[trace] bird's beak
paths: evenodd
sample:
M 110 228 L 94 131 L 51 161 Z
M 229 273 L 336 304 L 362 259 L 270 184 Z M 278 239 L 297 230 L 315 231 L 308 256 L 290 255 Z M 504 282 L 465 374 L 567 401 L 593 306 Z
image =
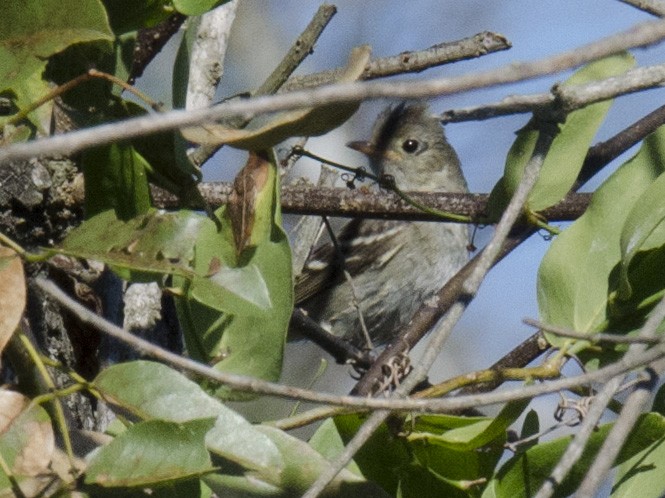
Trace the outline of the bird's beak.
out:
M 376 154 L 376 150 L 374 146 L 371 142 L 367 141 L 353 141 L 346 144 L 346 146 L 357 151 L 362 153 L 370 158 Z

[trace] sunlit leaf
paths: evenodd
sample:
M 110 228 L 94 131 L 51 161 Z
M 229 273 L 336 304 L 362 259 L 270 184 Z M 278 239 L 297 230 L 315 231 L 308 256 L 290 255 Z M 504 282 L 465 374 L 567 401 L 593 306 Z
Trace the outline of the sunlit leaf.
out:
M 639 153 L 622 166 L 597 189 L 585 214 L 554 240 L 540 266 L 538 276 L 538 297 L 540 316 L 544 322 L 571 328 L 580 332 L 591 332 L 607 321 L 609 293 L 618 286 L 618 275 L 611 273 L 621 260 L 620 239 L 625 220 L 636 202 L 665 169 L 665 164 L 657 153 L 665 137 L 665 127 L 662 127 L 646 139 Z M 565 339 L 548 334 L 548 340 L 555 345 L 561 345 Z
M 252 150 L 261 150 L 269 148 L 293 136 L 314 136 L 321 135 L 339 126 L 351 117 L 357 109 L 359 104 L 355 103 L 338 103 L 259 116 L 251 120 L 247 126 L 241 129 L 227 127 L 221 124 L 212 123 L 196 127 L 187 128 L 182 130 L 183 135 L 186 139 L 196 143 L 216 145 L 226 144 L 243 149 Z M 362 74 L 369 60 L 370 49 L 367 45 L 352 50 L 347 66 L 337 82 L 349 82 L 358 79 Z
M 542 166 L 537 183 L 529 196 L 527 207 L 534 211 L 540 211 L 557 203 L 566 195 L 577 178 L 587 153 L 588 149 L 612 102 L 608 100 L 573 111 L 566 116 L 565 122 L 559 125 L 559 132 L 554 139 Z M 493 190 L 490 201 L 491 215 L 494 219 L 498 219 L 520 182 L 525 168 L 533 153 L 540 134 L 545 132 L 540 130 L 542 124 L 536 115 L 530 123 L 520 131 L 508 154 L 504 176 Z M 625 53 L 612 56 L 592 63 L 579 70 L 562 85 L 567 86 L 583 84 L 621 74 L 634 66 L 634 59 L 629 54 Z
M 124 277 L 131 278 L 133 272 L 149 273 L 156 276 L 172 273 L 183 273 L 192 276 L 192 261 L 194 257 L 194 244 L 203 224 L 208 221 L 203 215 L 183 210 L 171 213 L 152 209 L 146 214 L 125 221 L 119 220 L 113 211 L 106 211 L 88 220 L 70 232 L 59 248 L 68 255 L 100 261 L 109 264 Z
M 628 298 L 632 291 L 629 279 L 629 268 L 633 259 L 639 251 L 646 251 L 657 248 L 665 244 L 665 191 L 665 176 L 661 176 L 652 183 L 642 194 L 632 208 L 625 221 L 620 239 L 622 257 L 621 262 L 621 280 L 619 288 L 619 298 L 624 299 Z M 650 153 L 654 162 L 665 164 L 665 141 L 652 140 L 650 144 Z
M 443 418 L 439 416 L 429 416 L 423 421 L 427 425 L 423 426 L 421 420 L 417 421 L 413 432 L 406 437 L 410 441 L 422 440 L 432 444 L 442 445 L 461 450 L 474 450 L 498 440 L 502 445 L 505 440 L 507 430 L 519 417 L 531 400 L 526 399 L 506 404 L 498 415 L 492 418 L 486 417 L 457 417 L 468 422 L 458 427 L 449 427 L 450 416 Z M 439 419 L 444 423 L 437 429 L 437 423 Z
M 665 494 L 665 437 L 653 443 L 620 465 L 615 476 L 612 491 L 613 498 L 630 498 L 639 496 L 641 498 L 662 498 Z
M 49 466 L 55 446 L 55 439 L 50 419 L 46 411 L 39 405 L 30 404 L 30 400 L 18 393 L 0 389 L 0 454 L 9 468 L 16 477 L 32 477 L 49 473 Z M 0 468 L 0 489 L 9 488 L 9 482 L 5 473 Z

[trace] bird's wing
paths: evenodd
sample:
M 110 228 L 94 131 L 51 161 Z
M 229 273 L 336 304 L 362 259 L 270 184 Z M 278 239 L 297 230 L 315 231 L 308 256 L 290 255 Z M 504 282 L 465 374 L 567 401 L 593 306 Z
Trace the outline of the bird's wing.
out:
M 295 289 L 296 303 L 301 303 L 311 297 L 337 284 L 344 278 L 342 270 L 347 270 L 351 277 L 361 273 L 369 266 L 376 263 L 379 257 L 394 246 L 394 238 L 408 225 L 404 222 L 389 220 L 378 220 L 354 219 L 345 225 L 337 237 L 337 245 L 330 242 L 314 249 L 309 256 L 301 274 L 296 278 Z

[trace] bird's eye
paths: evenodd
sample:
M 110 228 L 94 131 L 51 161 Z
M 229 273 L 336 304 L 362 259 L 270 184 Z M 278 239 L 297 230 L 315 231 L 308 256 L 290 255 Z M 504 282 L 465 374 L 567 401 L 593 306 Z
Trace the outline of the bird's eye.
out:
M 414 152 L 418 149 L 419 143 L 417 140 L 413 139 L 406 139 L 402 144 L 402 148 L 405 152 L 409 153 L 413 153 Z

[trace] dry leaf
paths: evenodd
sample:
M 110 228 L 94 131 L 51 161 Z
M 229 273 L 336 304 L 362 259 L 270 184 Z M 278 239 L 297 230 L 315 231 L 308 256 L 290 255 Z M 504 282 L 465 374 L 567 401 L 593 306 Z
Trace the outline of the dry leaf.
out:
M 233 229 L 233 233 L 237 254 L 241 253 L 249 245 L 254 224 L 257 198 L 263 189 L 268 178 L 270 165 L 268 160 L 262 153 L 250 153 L 247 163 L 235 178 L 232 192 L 229 197 L 227 208 Z
M 0 246 L 0 352 L 2 351 L 13 334 L 17 327 L 23 314 L 26 302 L 26 293 L 25 278 L 21 259 L 16 252 L 9 248 Z

